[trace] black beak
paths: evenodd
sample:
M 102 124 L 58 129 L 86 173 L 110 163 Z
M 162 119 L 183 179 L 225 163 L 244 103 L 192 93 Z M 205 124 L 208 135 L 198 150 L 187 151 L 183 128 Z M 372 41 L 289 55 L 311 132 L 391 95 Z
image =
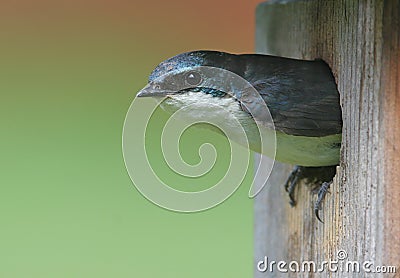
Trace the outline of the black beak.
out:
M 143 89 L 138 92 L 136 96 L 139 97 L 164 97 L 172 93 L 169 92 L 161 89 L 159 85 L 149 84 L 148 84 Z

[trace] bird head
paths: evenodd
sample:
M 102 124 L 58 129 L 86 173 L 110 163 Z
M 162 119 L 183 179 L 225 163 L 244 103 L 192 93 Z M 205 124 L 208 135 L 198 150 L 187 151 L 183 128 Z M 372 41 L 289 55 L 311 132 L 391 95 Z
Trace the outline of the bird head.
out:
M 228 71 L 235 73 L 235 60 L 232 54 L 214 51 L 195 51 L 180 54 L 160 63 L 153 71 L 150 75 L 148 85 L 137 94 L 138 97 L 166 97 L 165 102 L 161 105 L 164 109 L 167 106 L 174 106 L 176 109 L 186 105 L 196 105 L 219 104 L 224 105 L 227 99 L 235 100 L 237 97 L 234 84 L 224 73 Z
M 199 126 L 215 131 L 221 134 L 221 130 L 228 131 L 231 139 L 246 147 L 247 141 L 243 131 L 251 133 L 251 149 L 260 150 L 260 143 L 256 123 L 244 106 L 246 95 L 252 100 L 250 106 L 257 103 L 257 98 L 250 96 L 251 91 L 245 89 L 252 88 L 250 83 L 243 78 L 240 70 L 244 68 L 239 56 L 227 53 L 212 51 L 196 51 L 177 55 L 159 64 L 150 75 L 148 84 L 136 95 L 140 97 L 151 97 L 161 99 L 160 106 L 165 111 L 174 113 L 180 110 L 175 116 L 187 122 L 195 122 Z M 265 104 L 259 96 L 262 105 L 258 107 L 264 108 Z

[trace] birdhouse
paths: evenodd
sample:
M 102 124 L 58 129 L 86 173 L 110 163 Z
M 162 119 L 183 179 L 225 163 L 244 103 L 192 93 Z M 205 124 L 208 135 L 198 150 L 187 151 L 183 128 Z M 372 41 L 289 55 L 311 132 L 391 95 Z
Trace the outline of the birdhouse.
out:
M 282 186 L 292 167 L 288 165 L 276 163 L 267 185 L 255 199 L 255 277 L 281 277 L 281 272 L 276 269 L 272 272 L 266 265 L 265 259 L 287 262 L 307 260 L 315 262 L 317 267 L 321 267 L 321 262 L 337 260 L 345 266 L 350 262 L 356 262 L 360 267 L 359 271 L 351 269 L 322 271 L 323 277 L 346 277 L 369 271 L 362 268 L 365 262 L 372 262 L 371 271 L 377 266 L 400 266 L 400 180 L 398 173 L 400 166 L 400 152 L 398 146 L 400 139 L 400 2 L 395 0 L 383 1 L 374 0 L 364 1 L 327 1 L 323 0 L 299 1 L 268 1 L 259 5 L 256 12 L 256 51 L 260 53 L 302 59 L 322 59 L 331 67 L 340 95 L 343 123 L 341 158 L 334 181 L 322 207 L 321 217 L 325 223 L 320 223 L 313 215 L 312 205 L 317 198 L 306 185 L 298 188 L 296 194 L 299 201 L 294 209 L 290 206 Z M 289 270 L 295 278 L 300 275 Z

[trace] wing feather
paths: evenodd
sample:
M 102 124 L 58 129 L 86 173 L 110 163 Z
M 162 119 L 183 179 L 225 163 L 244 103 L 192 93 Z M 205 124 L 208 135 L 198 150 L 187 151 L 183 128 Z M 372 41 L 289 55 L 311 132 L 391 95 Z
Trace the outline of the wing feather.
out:
M 303 61 L 285 58 L 260 55 L 250 55 L 253 57 L 245 57 L 246 64 L 252 64 L 252 66 L 247 66 L 245 73 L 245 77 L 260 94 L 270 110 L 276 129 L 287 134 L 300 136 L 319 137 L 341 133 L 342 127 L 342 121 L 339 95 L 334 78 L 328 66 L 322 61 Z M 267 57 L 264 64 L 259 64 L 256 68 L 253 63 L 259 63 L 262 56 Z

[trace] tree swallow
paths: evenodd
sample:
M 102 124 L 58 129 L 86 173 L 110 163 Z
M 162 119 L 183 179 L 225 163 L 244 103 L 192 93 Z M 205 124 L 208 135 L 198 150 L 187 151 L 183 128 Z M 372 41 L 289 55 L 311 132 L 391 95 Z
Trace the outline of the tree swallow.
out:
M 331 71 L 327 64 L 321 60 L 308 61 L 257 54 L 244 54 L 238 55 L 215 51 L 194 51 L 177 55 L 160 63 L 150 75 L 148 85 L 136 95 L 140 97 L 167 97 L 161 106 L 166 110 L 177 109 L 191 105 L 197 105 L 208 112 L 218 117 L 218 113 L 212 104 L 227 108 L 233 116 L 239 119 L 247 135 L 250 139 L 250 148 L 257 152 L 261 152 L 258 145 L 251 141 L 254 131 L 254 118 L 245 107 L 245 103 L 261 107 L 260 103 L 250 97 L 245 97 L 242 92 L 234 91 L 230 93 L 214 89 L 209 84 L 217 80 L 218 76 L 205 76 L 195 68 L 204 66 L 220 68 L 234 73 L 245 79 L 259 94 L 268 108 L 276 129 L 276 142 L 277 146 L 275 159 L 282 162 L 297 165 L 284 186 L 289 193 L 291 206 L 295 204 L 293 193 L 296 185 L 300 180 L 306 178 L 322 186 L 318 194 L 318 199 L 314 209 L 319 220 L 318 212 L 320 204 L 335 174 L 340 158 L 342 120 L 339 94 Z M 201 120 L 202 113 L 187 116 Z M 184 82 L 185 89 L 181 89 Z M 177 74 L 170 76 L 172 72 Z

